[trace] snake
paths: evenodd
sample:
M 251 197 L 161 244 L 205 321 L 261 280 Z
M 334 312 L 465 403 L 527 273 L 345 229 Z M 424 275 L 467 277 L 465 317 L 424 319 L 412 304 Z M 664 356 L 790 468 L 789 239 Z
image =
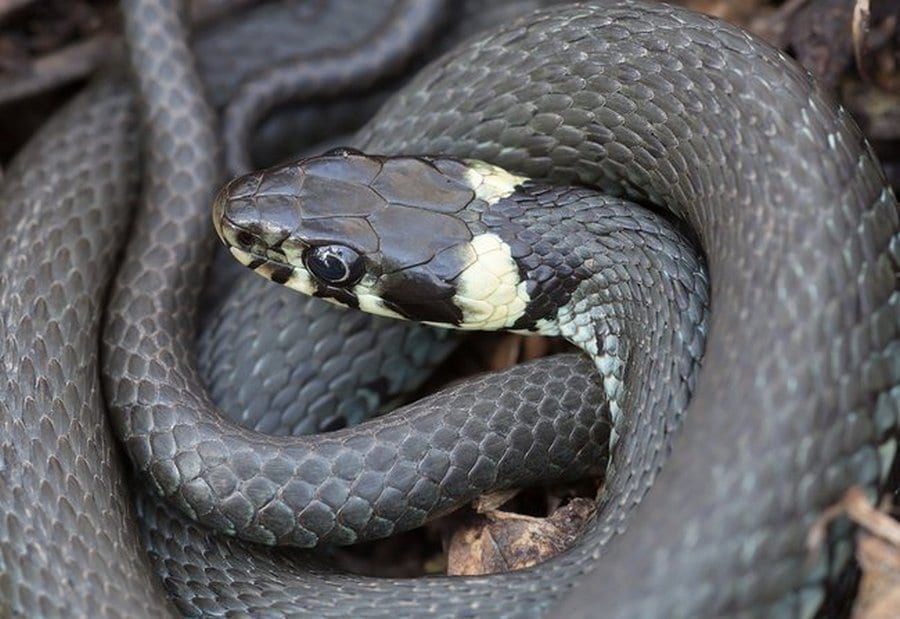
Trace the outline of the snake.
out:
M 212 116 L 196 83 L 175 1 L 129 0 L 123 4 L 137 87 L 118 75 L 99 82 L 45 128 L 10 169 L 2 186 L 4 244 L 2 278 L 6 397 L 2 403 L 0 592 L 10 615 L 154 616 L 243 614 L 511 616 L 808 616 L 829 612 L 829 597 L 852 551 L 848 523 L 837 522 L 827 547 L 811 554 L 805 533 L 852 484 L 879 496 L 890 489 L 897 440 L 899 212 L 875 157 L 849 115 L 786 56 L 733 26 L 673 6 L 630 0 L 591 3 L 536 13 L 469 42 L 427 68 L 397 93 L 348 149 L 230 182 L 215 209 L 252 234 L 220 231 L 249 265 L 270 278 L 350 304 L 378 306 L 383 312 L 461 326 L 478 306 L 459 286 L 483 266 L 519 301 L 506 328 L 560 330 L 593 358 L 552 357 L 374 422 L 367 445 L 391 438 L 421 443 L 422 431 L 489 426 L 461 408 L 508 420 L 529 406 L 571 411 L 578 398 L 554 402 L 550 388 L 539 390 L 537 404 L 524 386 L 551 375 L 561 393 L 583 395 L 593 424 L 604 406 L 612 425 L 608 511 L 594 522 L 573 550 L 529 570 L 490 577 L 377 579 L 336 572 L 307 552 L 288 553 L 217 536 L 209 528 L 268 545 L 281 535 L 297 545 L 354 541 L 354 515 L 340 528 L 318 500 L 309 523 L 290 509 L 307 484 L 328 468 L 320 500 L 345 494 L 335 482 L 352 470 L 369 431 L 352 428 L 314 438 L 263 437 L 218 418 L 193 364 L 190 343 L 203 267 L 216 241 L 209 213 L 219 181 Z M 295 257 L 282 262 L 292 245 L 243 220 L 228 205 L 279 197 L 278 183 L 261 192 L 263 178 L 342 176 L 351 199 L 375 182 L 374 167 L 450 175 L 449 202 L 470 218 L 433 217 L 450 231 L 449 264 L 392 255 L 408 268 L 448 268 L 456 278 L 438 311 L 410 303 L 389 273 L 358 271 L 357 260 L 373 258 L 346 227 L 301 226 Z M 636 240 L 663 250 L 648 268 L 668 275 L 696 270 L 671 257 L 676 236 L 697 243 L 709 272 L 709 322 L 660 279 L 643 282 L 645 295 L 694 319 L 701 339 L 690 340 L 686 324 L 661 321 L 660 330 L 585 335 L 577 299 L 604 293 L 585 265 L 601 271 L 602 254 L 580 255 L 576 277 L 546 295 L 524 279 L 547 252 L 533 234 L 556 225 L 625 226 L 606 236 L 617 254 L 644 256 Z M 448 214 L 451 209 L 399 181 L 385 195 L 412 210 Z M 297 454 L 314 464 L 297 469 L 301 476 L 265 518 L 252 504 L 286 479 Z M 111 429 L 114 427 L 147 488 L 130 504 Z M 455 485 L 393 494 L 385 509 L 422 497 L 440 512 Z M 360 531 L 387 534 L 422 517 L 416 504 Z M 645 344 L 670 334 L 688 356 L 661 362 Z M 554 424 L 525 423 L 535 440 L 554 443 Z M 143 122 L 144 182 L 136 177 L 138 109 Z M 595 434 L 585 441 L 584 474 L 602 454 Z M 599 246 L 573 232 L 562 237 L 562 248 L 589 250 Z M 354 293 L 327 283 L 345 263 Z M 445 451 L 466 461 L 471 441 L 450 440 Z M 477 491 L 485 465 L 475 456 L 469 483 Z M 141 187 L 142 205 L 129 225 L 127 209 Z M 560 310 L 571 317 L 554 327 L 542 321 Z M 316 184 L 281 186 L 282 199 Z M 679 376 L 650 381 L 660 364 Z M 569 200 L 562 209 L 540 202 L 546 196 Z M 461 252 L 495 257 L 468 265 Z M 128 246 L 120 256 L 115 247 L 128 230 Z M 114 268 L 118 269 L 109 298 L 103 295 Z M 362 472 L 377 482 L 378 466 Z

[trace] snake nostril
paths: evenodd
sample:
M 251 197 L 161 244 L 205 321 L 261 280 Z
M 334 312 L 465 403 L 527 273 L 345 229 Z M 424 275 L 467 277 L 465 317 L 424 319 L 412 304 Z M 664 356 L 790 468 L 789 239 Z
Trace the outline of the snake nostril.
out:
M 236 233 L 236 239 L 238 243 L 241 247 L 249 247 L 253 245 L 255 240 L 255 236 L 251 233 L 245 230 L 241 230 Z

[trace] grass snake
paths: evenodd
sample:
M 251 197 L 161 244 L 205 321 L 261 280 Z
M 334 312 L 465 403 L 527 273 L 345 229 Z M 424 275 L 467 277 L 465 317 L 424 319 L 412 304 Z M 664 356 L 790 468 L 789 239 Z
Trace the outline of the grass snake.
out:
M 374 580 L 334 572 L 314 559 L 219 539 L 147 494 L 136 501 L 143 528 L 137 530 L 103 420 L 95 368 L 98 314 L 107 275 L 119 266 L 106 314 L 102 351 L 105 393 L 115 424 L 145 479 L 196 518 L 268 544 L 294 517 L 286 512 L 264 522 L 255 516 L 252 501 L 271 496 L 266 482 L 281 477 L 309 439 L 264 438 L 202 414 L 213 409 L 191 362 L 191 332 L 204 263 L 214 243 L 208 210 L 218 178 L 211 116 L 199 93 L 173 1 L 133 0 L 124 3 L 145 126 L 143 201 L 121 264 L 113 265 L 114 241 L 125 233 L 125 207 L 136 191 L 133 100 L 128 88 L 115 79 L 95 87 L 43 132 L 4 181 L 3 355 L 9 397 L 3 402 L 3 516 L 0 591 L 19 613 L 64 614 L 79 604 L 94 613 L 156 616 L 170 610 L 152 571 L 162 572 L 166 589 L 182 614 L 305 611 L 314 616 L 360 614 L 510 615 L 643 616 L 807 616 L 817 611 L 849 551 L 846 527 L 813 562 L 804 544 L 807 528 L 851 485 L 860 483 L 876 494 L 886 491 L 896 448 L 898 395 L 896 273 L 900 256 L 896 202 L 856 126 L 786 57 L 731 26 L 673 7 L 620 0 L 541 13 L 464 46 L 426 70 L 392 99 L 355 142 L 366 151 L 481 159 L 527 177 L 558 183 L 564 196 L 585 185 L 668 212 L 684 223 L 701 247 L 709 268 L 711 312 L 702 369 L 665 467 L 656 469 L 670 448 L 662 435 L 681 417 L 666 380 L 612 389 L 582 360 L 552 359 L 491 380 L 489 391 L 425 402 L 423 418 L 447 405 L 446 425 L 463 403 L 499 416 L 509 411 L 503 393 L 518 394 L 535 375 L 551 375 L 592 402 L 620 396 L 610 492 L 617 500 L 574 550 L 532 570 L 489 578 Z M 353 457 L 327 436 L 315 442 L 328 469 L 355 468 Z M 648 373 L 653 354 L 638 336 L 629 342 L 634 374 Z M 663 416 L 648 421 L 640 403 L 663 397 Z M 235 479 L 251 482 L 247 496 L 231 491 Z M 650 338 L 680 332 L 681 324 L 667 324 Z M 149 566 L 140 539 L 155 545 Z M 626 524 L 619 520 L 650 488 Z M 41 553 L 30 539 L 54 542 Z

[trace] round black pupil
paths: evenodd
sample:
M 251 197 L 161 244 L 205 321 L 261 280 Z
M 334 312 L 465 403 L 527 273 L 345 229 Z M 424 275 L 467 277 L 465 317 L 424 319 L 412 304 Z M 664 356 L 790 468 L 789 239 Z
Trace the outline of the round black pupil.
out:
M 348 268 L 340 256 L 331 250 L 317 251 L 312 257 L 312 262 L 311 266 L 318 277 L 327 281 L 338 282 L 346 278 Z

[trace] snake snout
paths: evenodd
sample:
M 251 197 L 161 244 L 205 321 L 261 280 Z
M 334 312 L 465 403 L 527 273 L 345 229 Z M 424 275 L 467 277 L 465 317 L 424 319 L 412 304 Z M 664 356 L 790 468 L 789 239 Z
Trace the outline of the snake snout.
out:
M 212 213 L 215 229 L 222 241 L 229 247 L 260 256 L 266 256 L 274 253 L 281 254 L 280 247 L 300 220 L 293 202 L 288 195 L 280 194 L 274 195 L 260 191 L 263 180 L 263 173 L 253 173 L 233 180 L 224 186 L 214 199 Z

